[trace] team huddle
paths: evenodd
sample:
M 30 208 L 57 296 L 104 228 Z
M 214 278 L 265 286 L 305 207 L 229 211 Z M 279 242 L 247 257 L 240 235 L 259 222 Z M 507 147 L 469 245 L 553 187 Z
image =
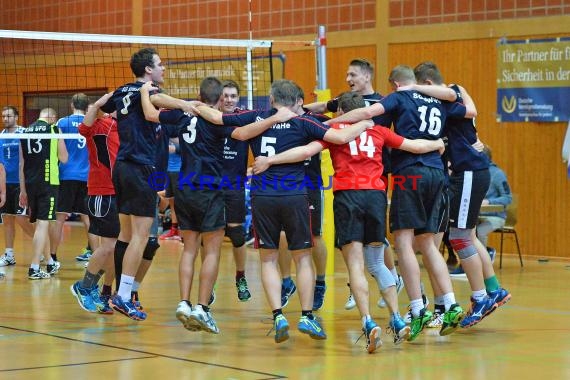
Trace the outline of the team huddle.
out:
M 394 92 L 384 97 L 372 89 L 373 66 L 363 58 L 350 61 L 346 79 L 351 89 L 328 102 L 304 104 L 304 92 L 293 80 L 275 80 L 270 87 L 270 110 L 241 110 L 234 103 L 224 106 L 225 90 L 240 91 L 236 83 L 211 77 L 202 79 L 198 101 L 186 101 L 168 96 L 160 90 L 165 69 L 156 50 L 145 47 L 131 56 L 131 68 L 137 80 L 105 95 L 89 107 L 78 128 L 87 147 L 89 159 L 85 213 L 93 250 L 84 277 L 70 288 L 84 310 L 102 313 L 118 312 L 136 321 L 148 318 L 137 292 L 159 246 L 156 237 L 157 189 L 148 184 L 154 172 L 166 172 L 169 139 L 177 139 L 181 163 L 179 174 L 172 176 L 166 196 L 171 197 L 184 246 L 179 263 L 180 301 L 174 314 L 187 330 L 221 333 L 211 310 L 224 235 L 230 238 L 236 259 L 236 285 L 240 302 L 250 298 L 244 271 L 245 229 L 245 188 L 229 186 L 246 177 L 248 145 L 255 159 L 249 185 L 255 246 L 260 252 L 261 280 L 273 318 L 274 341 L 279 344 L 289 338 L 289 321 L 282 311 L 297 288 L 302 309 L 296 329 L 316 340 L 327 339 L 324 327 L 314 313 L 322 307 L 326 290 L 325 275 L 326 252 L 314 253 L 321 243 L 322 193 L 319 152 L 329 149 L 334 171 L 332 179 L 335 247 L 341 250 L 348 272 L 350 296 L 359 311 L 369 354 L 381 347 L 381 327 L 371 318 L 367 270 L 377 283 L 389 315 L 389 328 L 395 344 L 415 340 L 426 327 L 437 327 L 441 336 L 474 326 L 512 297 L 498 282 L 488 253 L 475 234 L 479 211 L 489 185 L 489 160 L 479 147 L 474 121 L 477 110 L 467 91 L 459 85 L 446 86 L 436 65 L 426 61 L 413 68 L 399 64 L 388 76 Z M 31 279 L 48 278 L 60 269 L 56 255 L 49 256 L 46 272 L 39 268 L 45 246 L 59 235 L 48 225 L 66 212 L 76 211 L 71 204 L 59 209 L 58 202 L 71 197 L 60 194 L 57 162 L 68 162 L 68 151 L 63 140 L 21 139 L 20 146 L 23 169 L 19 181 L 21 206 L 30 206 L 30 221 L 37 221 L 34 233 L 34 258 L 28 274 Z M 470 310 L 466 312 L 456 300 L 449 273 L 438 247 L 445 231 L 467 275 L 471 289 Z M 58 133 L 48 111 L 22 133 Z M 434 294 L 434 312 L 429 311 L 416 254 L 419 250 Z M 296 269 L 296 286 L 284 272 L 282 235 Z M 404 283 L 411 305 L 404 318 L 399 312 L 398 294 Z M 202 261 L 195 304 L 191 302 L 195 260 L 199 255 Z M 388 226 L 394 239 L 393 247 L 398 259 L 399 275 L 385 234 Z M 400 179 L 387 200 L 389 176 Z M 334 119 L 323 116 L 324 112 L 335 112 Z M 104 275 L 102 289 L 97 285 Z M 111 290 L 115 278 L 116 294 Z

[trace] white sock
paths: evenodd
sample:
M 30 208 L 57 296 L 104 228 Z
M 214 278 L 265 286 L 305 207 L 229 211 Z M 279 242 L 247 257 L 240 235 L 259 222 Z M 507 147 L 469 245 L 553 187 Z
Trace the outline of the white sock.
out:
M 443 299 L 445 307 L 445 311 L 448 311 L 452 305 L 456 303 L 455 296 L 453 292 L 451 292 L 443 295 Z
M 417 299 L 411 300 L 410 304 L 412 315 L 412 316 L 417 317 L 420 315 L 420 312 L 424 307 L 423 299 L 421 298 Z
M 14 253 L 13 248 L 6 248 L 5 251 L 5 255 L 11 258 L 15 257 L 14 256 Z
M 137 292 L 140 286 L 140 282 L 137 281 L 133 281 L 132 290 L 132 292 Z
M 472 298 L 477 302 L 481 302 L 487 295 L 486 289 L 484 287 L 483 289 L 475 291 L 472 291 Z
M 123 274 L 122 273 L 121 277 L 119 289 L 118 294 L 124 302 L 132 300 L 131 299 L 131 292 L 134 280 L 134 276 L 130 276 Z
M 31 264 L 30 267 L 32 269 L 35 271 L 39 270 L 40 266 L 39 264 Z

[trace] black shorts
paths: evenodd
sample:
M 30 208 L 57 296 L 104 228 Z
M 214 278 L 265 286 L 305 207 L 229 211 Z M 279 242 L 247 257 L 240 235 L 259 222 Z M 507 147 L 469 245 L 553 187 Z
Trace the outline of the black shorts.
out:
M 245 194 L 245 188 L 240 190 L 224 190 L 224 198 L 226 218 L 226 223 L 245 224 L 246 213 Z
M 485 197 L 490 184 L 490 176 L 488 168 L 483 170 L 459 172 L 451 174 L 450 181 L 450 226 L 463 229 L 471 229 L 476 227 L 482 202 Z
M 310 209 L 311 219 L 311 232 L 313 236 L 322 236 L 323 214 L 323 210 L 322 206 L 324 201 L 323 196 L 323 191 L 319 189 L 315 190 L 308 190 L 309 205 Z
M 57 212 L 64 213 L 77 213 L 85 215 L 87 214 L 86 206 L 87 192 L 87 182 L 74 180 L 61 180 L 60 182 L 58 200 L 58 207 Z
M 168 179 L 168 183 L 166 184 L 165 191 L 165 198 L 173 198 L 175 193 L 175 188 L 177 187 L 179 179 L 180 172 L 167 172 Z
M 354 242 L 361 242 L 365 245 L 376 242 L 384 242 L 386 229 L 385 225 L 386 217 L 387 197 L 385 191 L 375 190 L 342 190 L 334 193 L 333 205 L 335 229 L 335 246 L 340 249 L 345 245 Z
M 184 186 L 181 190 L 177 189 L 175 193 L 174 202 L 175 210 L 180 230 L 188 230 L 200 232 L 210 232 L 225 228 L 225 214 L 224 195 L 222 190 L 194 190 L 188 186 Z
M 450 211 L 449 188 L 447 185 L 445 185 L 442 194 L 442 204 L 440 212 L 440 224 L 437 232 L 443 233 L 448 230 Z
M 285 232 L 289 250 L 298 250 L 312 248 L 312 240 L 310 224 L 310 217 L 309 204 L 307 195 L 292 195 L 288 196 L 252 196 L 252 216 L 255 234 L 256 244 L 256 248 L 269 249 L 278 249 L 279 245 L 280 234 L 282 230 Z
M 6 184 L 6 201 L 4 205 L 0 210 L 1 214 L 12 215 L 26 215 L 27 209 L 20 207 L 19 202 L 20 188 L 19 184 Z
M 118 212 L 116 202 L 116 197 L 113 195 L 89 195 L 87 201 L 87 206 L 90 223 L 89 231 L 88 232 L 97 236 L 108 238 L 118 238 L 120 230 L 120 226 Z
M 438 233 L 441 224 L 443 200 L 442 193 L 444 189 L 445 179 L 443 170 L 424 166 L 420 164 L 418 165 L 409 166 L 396 173 L 406 180 L 401 185 L 394 185 L 391 201 L 390 214 L 390 231 L 393 232 L 399 230 L 410 229 L 414 229 L 415 235 L 427 233 Z
M 157 194 L 155 189 L 151 186 L 155 169 L 153 165 L 142 165 L 133 163 L 126 161 L 116 161 L 113 170 L 112 176 L 116 194 L 117 207 L 120 214 L 148 217 L 154 218 L 156 212 Z
M 26 186 L 28 200 L 29 214 L 29 219 L 30 223 L 34 223 L 37 220 L 47 220 L 49 221 L 56 220 L 56 215 L 59 185 L 45 185 L 47 184 L 38 185 L 31 183 L 27 183 Z

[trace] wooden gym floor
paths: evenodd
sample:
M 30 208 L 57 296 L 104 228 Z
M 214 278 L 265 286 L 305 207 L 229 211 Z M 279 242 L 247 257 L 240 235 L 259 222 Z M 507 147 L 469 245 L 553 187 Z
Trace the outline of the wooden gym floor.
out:
M 83 228 L 66 226 L 64 241 L 58 255 L 63 267 L 58 275 L 49 280 L 33 281 L 27 279 L 31 241 L 22 237 L 19 228 L 16 248 L 17 266 L 0 268 L 6 275 L 0 282 L 0 379 L 26 379 L 36 377 L 44 379 L 158 378 L 163 379 L 347 379 L 491 379 L 570 378 L 570 305 L 568 293 L 570 262 L 551 260 L 547 263 L 538 263 L 536 258 L 525 257 L 525 267 L 521 269 L 516 256 L 505 256 L 502 270 L 497 272 L 501 282 L 513 295 L 512 300 L 478 325 L 446 337 L 438 337 L 437 331 L 426 330 L 415 342 L 394 346 L 389 336 L 383 334 L 384 346 L 372 355 L 366 354 L 364 338 L 354 344 L 360 333 L 360 320 L 356 310 L 343 310 L 347 295 L 346 270 L 339 253 L 335 253 L 335 274 L 327 277 L 328 288 L 324 308 L 318 313 L 328 334 L 327 341 L 314 341 L 294 329 L 301 309 L 295 295 L 284 311 L 292 326 L 290 340 L 278 345 L 266 334 L 271 327 L 270 314 L 260 282 L 257 250 L 249 249 L 246 272 L 253 298 L 245 304 L 237 301 L 234 283 L 234 266 L 229 243 L 224 244 L 217 288 L 217 300 L 212 309 L 221 331 L 219 335 L 186 331 L 176 319 L 174 314 L 178 300 L 177 263 L 181 245 L 174 241 L 163 242 L 140 292 L 143 304 L 149 315 L 145 322 L 136 322 L 119 315 L 104 316 L 83 311 L 69 291 L 71 284 L 83 276 L 83 264 L 74 260 L 84 243 Z M 378 289 L 371 281 L 371 311 L 383 329 L 388 323 L 386 310 L 377 308 Z M 466 280 L 453 280 L 458 301 L 467 309 L 470 292 Z M 401 313 L 405 312 L 408 301 L 404 291 L 400 296 Z

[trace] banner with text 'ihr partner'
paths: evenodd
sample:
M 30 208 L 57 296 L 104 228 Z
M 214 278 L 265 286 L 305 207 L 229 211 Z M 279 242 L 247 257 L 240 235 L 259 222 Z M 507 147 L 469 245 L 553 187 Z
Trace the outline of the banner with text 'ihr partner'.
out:
M 532 40 L 501 40 L 497 47 L 498 52 L 497 81 L 497 121 L 502 122 L 557 122 L 570 120 L 570 37 Z

